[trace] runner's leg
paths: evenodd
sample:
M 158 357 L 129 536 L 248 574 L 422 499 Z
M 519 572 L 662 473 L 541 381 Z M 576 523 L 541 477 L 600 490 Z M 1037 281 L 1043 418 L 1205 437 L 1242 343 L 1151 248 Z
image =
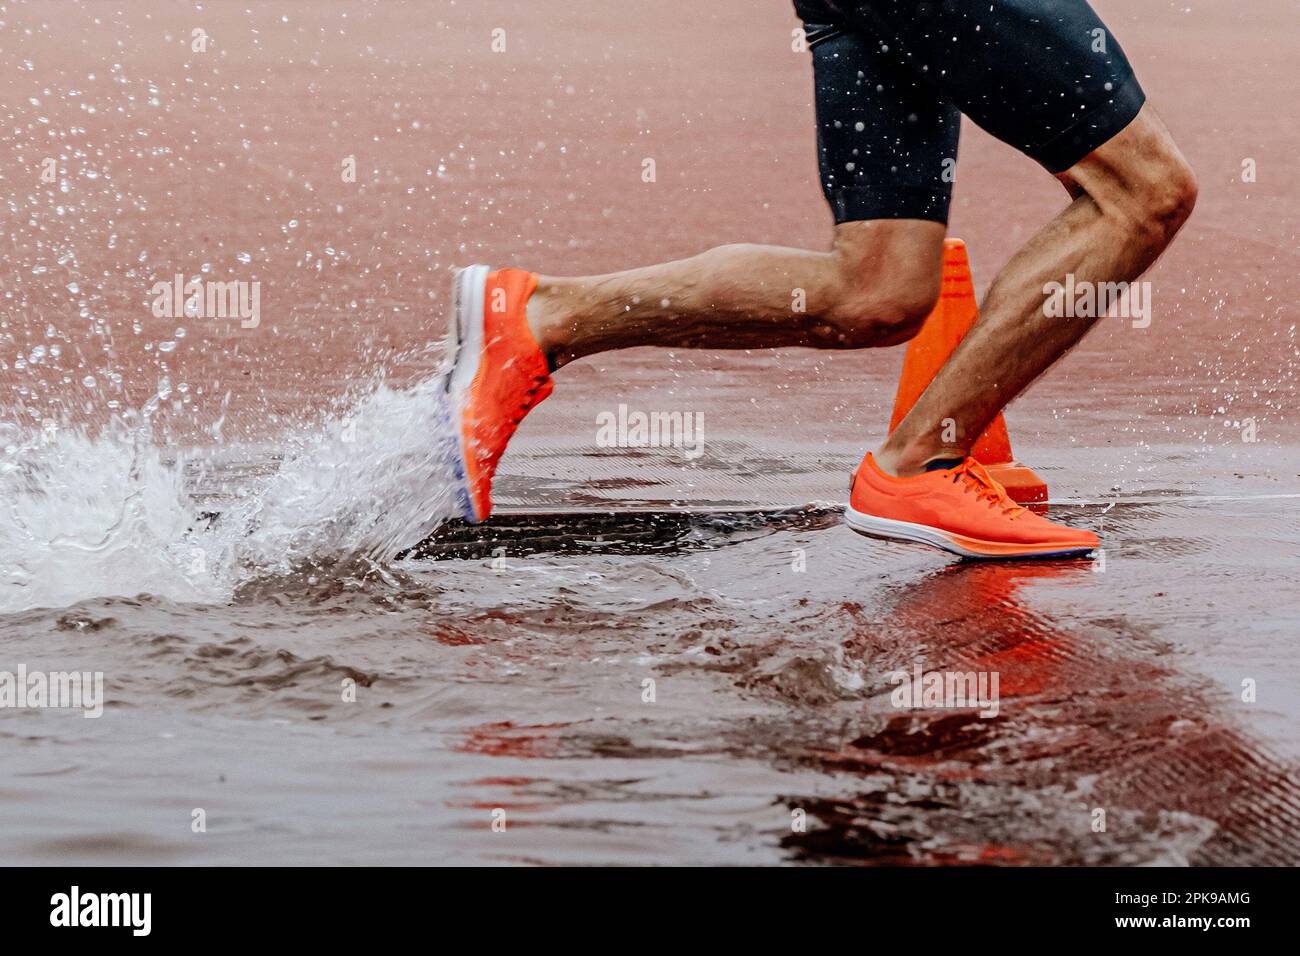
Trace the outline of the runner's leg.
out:
M 995 415 L 1081 338 L 1095 320 L 1047 318 L 1044 307 L 1048 282 L 1131 282 L 1151 265 L 1189 215 L 1196 197 L 1195 179 L 1164 126 L 1149 107 L 1120 45 L 1084 0 L 944 0 L 920 5 L 911 0 L 829 0 L 847 19 L 903 57 L 914 72 L 939 88 L 973 121 L 1042 164 L 1065 184 L 1074 201 L 1007 264 L 989 291 L 978 322 L 875 457 L 885 472 L 912 476 L 937 459 L 962 459 Z M 944 442 L 947 419 L 956 421 L 956 440 Z
M 937 298 L 946 219 L 959 125 L 957 110 L 872 41 L 853 31 L 810 21 L 806 27 L 813 55 L 821 181 L 836 220 L 833 247 L 828 253 L 757 245 L 724 245 L 689 259 L 602 276 L 574 278 L 542 277 L 528 305 L 529 326 L 554 366 L 601 351 L 645 345 L 739 349 L 788 347 L 857 348 L 898 344 L 913 336 Z M 825 20 L 823 5 L 814 0 L 799 0 L 800 13 Z
M 540 346 L 557 368 L 577 358 L 604 351 L 641 346 L 741 349 L 793 347 L 858 348 L 898 344 L 914 335 L 937 299 L 944 224 L 911 220 L 884 220 L 838 224 L 831 252 L 742 244 L 720 246 L 688 259 L 601 276 L 566 278 L 542 276 L 528 306 L 529 323 Z
M 1190 214 L 1196 197 L 1195 180 L 1165 127 L 1147 105 L 1136 120 L 1120 133 L 1060 177 L 1077 198 L 1009 261 L 991 287 L 982 306 L 980 319 L 877 454 L 876 460 L 889 474 L 918 474 L 930 460 L 962 458 L 999 411 L 1081 339 L 1098 319 L 1047 317 L 1044 287 L 1073 273 L 1076 283 L 1134 281 L 1155 261 Z M 944 428 L 944 419 L 956 421 L 955 429 Z M 943 435 L 956 433 L 956 441 L 944 442 Z
M 854 348 L 903 342 L 917 331 L 938 296 L 942 249 L 960 121 L 953 105 L 872 39 L 821 17 L 836 14 L 825 0 L 797 0 L 813 54 L 821 182 L 837 222 L 832 250 L 821 252 L 763 246 L 725 246 L 682 261 L 612 275 L 572 279 L 541 277 L 521 269 L 472 266 L 455 274 L 445 391 L 457 437 L 455 490 L 467 521 L 484 521 L 492 512 L 491 488 L 498 464 L 521 421 L 553 388 L 550 372 L 577 357 L 611 349 L 651 345 L 750 349 L 801 345 L 828 348 Z

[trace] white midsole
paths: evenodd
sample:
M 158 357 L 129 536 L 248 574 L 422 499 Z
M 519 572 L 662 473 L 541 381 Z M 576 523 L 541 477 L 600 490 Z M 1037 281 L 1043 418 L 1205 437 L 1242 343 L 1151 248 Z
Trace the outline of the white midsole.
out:
M 454 282 L 452 326 L 449 331 L 449 340 L 455 344 L 450 390 L 459 412 L 477 373 L 481 359 L 485 335 L 483 314 L 486 276 L 489 272 L 488 266 L 474 265 L 457 271 Z
M 1075 553 L 1091 549 L 1075 547 L 1048 548 L 1042 551 L 1027 551 L 1022 554 L 991 554 L 967 549 L 940 530 L 929 526 L 871 515 L 858 512 L 850 506 L 845 507 L 845 521 L 854 530 L 869 536 L 910 541 L 931 545 L 964 557 L 984 559 L 1009 558 L 1039 554 Z
M 464 409 L 481 362 L 485 339 L 484 314 L 486 278 L 490 271 L 487 266 L 473 265 L 457 271 L 453 286 L 453 311 L 448 337 L 453 357 L 448 389 L 453 422 L 465 472 L 467 507 L 472 511 L 472 497 L 470 493 L 468 467 L 471 450 L 464 445 Z M 477 518 L 471 514 L 466 517 Z

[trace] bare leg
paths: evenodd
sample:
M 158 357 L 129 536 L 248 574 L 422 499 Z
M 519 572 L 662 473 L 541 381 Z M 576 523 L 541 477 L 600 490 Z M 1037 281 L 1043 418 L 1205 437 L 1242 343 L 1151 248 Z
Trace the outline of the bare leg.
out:
M 920 219 L 844 223 L 836 228 L 833 248 L 828 253 L 758 245 L 724 245 L 688 259 L 601 276 L 574 278 L 542 277 L 528 305 L 528 322 L 542 348 L 556 367 L 583 356 L 609 350 L 641 346 L 695 347 L 725 349 L 790 347 L 855 348 L 896 344 L 913 336 L 938 296 L 944 226 Z
M 1127 128 L 1060 177 L 1075 200 L 1009 261 L 988 292 L 979 320 L 875 457 L 882 470 L 901 476 L 919 473 L 929 461 L 965 457 L 975 441 L 1002 408 L 1081 339 L 1097 320 L 1046 316 L 1044 286 L 1073 274 L 1076 282 L 1114 282 L 1135 280 L 1156 260 L 1191 212 L 1196 196 L 1195 179 L 1164 126 L 1148 105 Z M 955 419 L 956 441 L 943 442 L 944 419 Z

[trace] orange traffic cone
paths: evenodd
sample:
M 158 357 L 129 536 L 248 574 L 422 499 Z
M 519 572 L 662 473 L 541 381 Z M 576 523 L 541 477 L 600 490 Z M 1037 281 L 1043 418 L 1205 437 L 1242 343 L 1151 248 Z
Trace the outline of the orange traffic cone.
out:
M 927 318 L 920 332 L 908 345 L 890 424 L 890 432 L 895 429 L 978 318 L 978 311 L 970 265 L 965 243 L 958 239 L 947 239 L 944 246 L 941 294 L 935 309 Z M 1047 501 L 1047 485 L 1030 469 L 1014 460 L 1004 419 L 1000 413 L 974 444 L 971 455 L 988 468 L 991 475 L 1006 488 L 1009 495 L 1020 504 Z

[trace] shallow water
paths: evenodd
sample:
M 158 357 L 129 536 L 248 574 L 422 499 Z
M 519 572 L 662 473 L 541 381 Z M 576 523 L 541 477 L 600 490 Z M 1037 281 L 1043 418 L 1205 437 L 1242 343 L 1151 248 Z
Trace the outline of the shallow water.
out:
M 13 862 L 719 862 L 1280 863 L 1294 860 L 1300 835 L 1294 737 L 1293 663 L 1268 659 L 1294 635 L 1300 522 L 1273 497 L 1225 503 L 1158 494 L 1154 500 L 1067 507 L 1065 518 L 1107 530 L 1107 563 L 952 564 L 924 549 L 863 540 L 840 525 L 834 505 L 771 513 L 716 512 L 500 517 L 485 531 L 444 524 L 414 558 L 327 557 L 242 575 L 230 594 L 200 603 L 185 593 L 106 597 L 4 615 L 6 656 L 35 669 L 103 670 L 109 703 L 97 721 L 64 711 L 10 711 L 0 727 L 8 771 L 0 811 Z M 923 669 L 996 672 L 1002 681 L 996 718 L 971 710 L 900 710 L 891 699 L 893 672 Z M 1242 674 L 1260 680 L 1260 704 L 1244 706 L 1235 693 Z M 1243 626 L 1243 589 L 1271 594 Z M 190 832 L 195 807 L 206 811 L 207 833 Z M 1199 562 L 1195 576 L 1166 568 L 1172 560 Z M 1096 808 L 1107 808 L 1106 832 L 1091 830 Z M 505 832 L 491 830 L 495 811 L 505 811 Z

